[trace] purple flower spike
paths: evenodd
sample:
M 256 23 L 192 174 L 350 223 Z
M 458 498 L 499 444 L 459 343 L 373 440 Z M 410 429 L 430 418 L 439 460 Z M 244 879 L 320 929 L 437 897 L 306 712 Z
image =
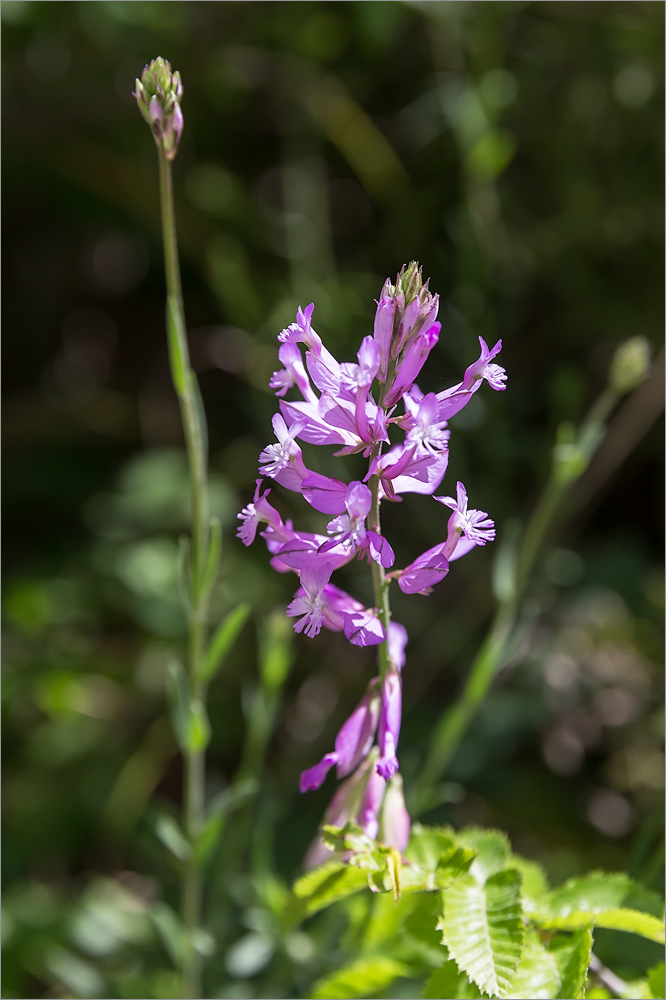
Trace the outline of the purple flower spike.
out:
M 382 706 L 379 721 L 378 741 L 381 757 L 377 765 L 377 771 L 386 782 L 398 771 L 399 766 L 396 754 L 401 722 L 401 683 L 399 674 L 391 672 L 385 677 L 382 692 Z

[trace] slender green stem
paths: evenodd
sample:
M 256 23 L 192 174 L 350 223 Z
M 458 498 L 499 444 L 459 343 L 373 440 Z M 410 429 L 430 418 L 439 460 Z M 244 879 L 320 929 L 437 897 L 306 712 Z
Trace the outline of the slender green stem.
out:
M 160 191 L 167 297 L 167 318 L 172 375 L 179 401 L 190 473 L 191 523 L 188 665 L 190 706 L 205 703 L 205 687 L 198 679 L 198 668 L 204 653 L 206 638 L 208 589 L 201 586 L 208 545 L 207 504 L 207 479 L 204 419 L 198 401 L 198 387 L 190 365 L 180 278 L 172 186 L 171 163 L 158 146 Z M 201 957 L 195 946 L 196 932 L 201 922 L 202 886 L 194 849 L 184 866 L 182 888 L 182 917 L 184 928 L 182 963 L 182 989 L 184 998 L 201 998 Z M 186 837 L 192 845 L 204 824 L 205 751 L 185 745 L 184 751 L 183 826 Z

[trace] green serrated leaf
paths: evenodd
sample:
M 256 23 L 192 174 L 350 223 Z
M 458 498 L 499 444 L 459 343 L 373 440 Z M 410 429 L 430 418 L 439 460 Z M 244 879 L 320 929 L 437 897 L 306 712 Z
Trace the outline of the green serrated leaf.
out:
M 542 907 L 530 915 L 542 927 L 570 930 L 598 927 L 624 931 L 636 934 L 658 943 L 664 943 L 663 905 L 656 895 L 645 890 L 623 873 L 612 873 L 594 872 L 589 875 L 570 880 L 563 886 L 555 890 L 542 901 Z
M 557 963 L 554 957 L 546 948 L 535 931 L 529 930 L 526 935 L 523 953 L 517 970 L 512 982 L 511 990 L 507 996 L 512 1000 L 554 1000 L 558 995 L 561 979 Z
M 470 982 L 465 975 L 461 973 L 454 961 L 448 961 L 442 967 L 431 974 L 425 986 L 422 996 L 424 1000 L 441 1000 L 441 998 L 456 998 L 456 1000 L 480 1000 L 484 996 L 478 989 L 475 984 Z
M 561 979 L 560 990 L 556 996 L 564 1000 L 580 1000 L 584 997 L 593 944 L 592 931 L 586 928 L 566 937 L 559 935 L 550 942 L 549 949 L 556 961 Z
M 610 873 L 596 871 L 587 875 L 571 879 L 562 886 L 553 890 L 547 901 L 548 911 L 555 913 L 563 913 L 567 910 L 586 910 L 592 912 L 598 912 L 623 907 L 638 910 L 660 918 L 664 915 L 664 902 L 658 895 L 645 889 L 624 873 Z
M 470 872 L 481 885 L 491 876 L 507 867 L 511 858 L 510 844 L 505 834 L 497 830 L 488 830 L 477 828 L 467 828 L 460 831 L 457 836 L 457 843 L 465 847 L 473 849 L 477 855 L 470 867 Z
M 452 831 L 442 828 L 425 827 L 415 824 L 405 856 L 408 863 L 402 868 L 402 888 L 404 892 L 445 888 L 455 879 L 467 874 L 476 852 L 472 849 L 458 846 Z
M 664 1000 L 664 995 L 666 991 L 665 980 L 665 966 L 663 962 L 648 972 L 648 983 L 653 1000 Z
M 304 875 L 293 886 L 293 897 L 285 912 L 285 920 L 289 926 L 343 898 L 359 891 L 368 886 L 367 875 L 362 870 L 333 860 Z
M 374 955 L 364 958 L 357 959 L 344 968 L 320 980 L 315 984 L 312 996 L 313 1000 L 352 1000 L 369 997 L 384 989 L 397 978 L 409 975 L 409 968 L 402 963 L 384 955 Z
M 198 678 L 200 682 L 206 684 L 210 683 L 223 664 L 224 660 L 237 636 L 250 615 L 250 608 L 248 604 L 242 602 L 229 612 L 218 627 L 212 637 L 205 656 L 199 665 Z
M 521 877 L 517 870 L 510 869 L 492 874 L 482 885 L 471 873 L 452 883 L 450 887 L 442 892 L 444 911 L 440 926 L 443 932 L 443 942 L 458 965 L 481 990 L 499 998 L 507 997 L 521 956 L 524 935 L 523 914 L 520 895 Z
M 535 862 L 513 854 L 510 859 L 510 865 L 518 870 L 522 877 L 522 888 L 523 908 L 528 915 L 542 907 L 545 899 L 550 891 L 545 872 L 541 866 Z
M 174 857 L 183 862 L 187 861 L 191 854 L 191 847 L 189 843 L 176 820 L 171 816 L 167 814 L 162 814 L 157 819 L 155 825 L 155 832 L 159 840 L 164 844 Z
M 652 916 L 639 911 L 622 908 L 617 908 L 600 912 L 574 911 L 564 916 L 547 916 L 543 919 L 540 915 L 538 921 L 542 927 L 564 930 L 574 930 L 585 927 L 618 930 L 638 935 L 659 944 L 665 944 L 665 930 L 663 922 Z

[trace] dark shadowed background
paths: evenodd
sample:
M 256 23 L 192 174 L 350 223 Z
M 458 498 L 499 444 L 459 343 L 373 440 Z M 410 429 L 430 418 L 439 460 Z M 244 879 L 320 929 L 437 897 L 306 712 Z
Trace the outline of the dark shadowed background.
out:
M 181 771 L 163 705 L 166 663 L 181 650 L 185 632 L 176 571 L 177 538 L 187 525 L 187 489 L 178 412 L 168 376 L 155 148 L 130 94 L 145 62 L 161 54 L 183 75 L 185 132 L 175 167 L 176 207 L 191 350 L 209 418 L 212 508 L 224 525 L 223 574 L 213 600 L 214 619 L 245 598 L 254 616 L 211 692 L 210 788 L 223 790 L 240 766 L 261 782 L 258 795 L 235 816 L 210 874 L 211 930 L 224 947 L 256 936 L 210 965 L 211 997 L 290 996 L 316 960 L 317 938 L 304 935 L 288 969 L 261 946 L 263 899 L 295 875 L 334 785 L 301 799 L 297 774 L 324 754 L 373 672 L 372 653 L 329 633 L 294 641 L 291 671 L 263 720 L 262 738 L 249 745 L 245 721 L 258 717 L 257 627 L 291 599 L 294 581 L 271 572 L 262 542 L 246 551 L 234 537 L 237 511 L 252 498 L 258 452 L 272 440 L 270 374 L 277 366 L 276 334 L 312 301 L 316 329 L 339 360 L 353 361 L 385 278 L 416 258 L 441 298 L 442 336 L 419 381 L 424 392 L 450 387 L 477 356 L 479 334 L 492 344 L 501 336 L 509 389 L 483 392 L 453 421 L 447 493 L 463 478 L 472 504 L 491 513 L 503 538 L 532 511 L 548 470 L 556 428 L 580 420 L 603 388 L 612 351 L 626 338 L 641 334 L 653 345 L 654 375 L 614 414 L 603 449 L 576 489 L 530 587 L 529 629 L 443 778 L 442 804 L 424 817 L 430 822 L 475 823 L 507 829 L 517 850 L 542 861 L 555 881 L 592 867 L 623 868 L 650 884 L 662 881 L 663 453 L 663 5 L 658 3 L 7 2 L 2 3 L 4 438 L 4 972 L 6 997 L 173 996 L 174 982 L 146 911 L 156 901 L 175 898 L 176 879 L 154 830 L 157 812 L 178 809 Z M 457 693 L 492 613 L 492 545 L 459 562 L 430 598 L 395 596 L 392 611 L 409 630 L 401 759 L 407 795 L 436 721 Z M 442 538 L 442 508 L 410 496 L 387 511 L 384 527 L 401 565 Z M 271 498 L 302 527 L 321 524 L 296 495 L 276 489 Z M 357 563 L 346 569 L 343 583 L 363 600 L 366 576 Z M 340 476 L 329 456 L 318 456 L 319 470 Z

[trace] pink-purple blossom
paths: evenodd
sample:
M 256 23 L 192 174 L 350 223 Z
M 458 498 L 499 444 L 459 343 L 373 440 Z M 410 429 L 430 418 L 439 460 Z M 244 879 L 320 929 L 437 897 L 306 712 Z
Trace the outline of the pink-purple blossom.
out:
M 415 381 L 440 338 L 439 297 L 431 293 L 415 263 L 401 270 L 394 284 L 386 280 L 376 305 L 372 335 L 364 336 L 354 361 L 338 361 L 312 326 L 314 304 L 298 309 L 295 321 L 278 334 L 280 367 L 271 375 L 270 386 L 277 398 L 278 410 L 272 419 L 275 442 L 266 446 L 259 456 L 259 473 L 302 497 L 310 507 L 310 519 L 323 515 L 316 531 L 297 531 L 268 500 L 270 492 L 258 478 L 253 500 L 239 514 L 238 538 L 249 546 L 260 533 L 276 570 L 298 576 L 298 587 L 286 610 L 297 632 L 314 639 L 323 628 L 339 633 L 358 647 L 387 645 L 380 659 L 380 677 L 372 680 L 361 702 L 338 731 L 334 749 L 301 774 L 301 791 L 318 790 L 332 767 L 345 782 L 328 809 L 328 822 L 354 818 L 370 837 L 380 836 L 403 851 L 409 836 L 409 817 L 404 806 L 397 753 L 402 707 L 402 681 L 407 635 L 403 626 L 391 619 L 383 595 L 393 579 L 404 594 L 427 594 L 450 573 L 452 561 L 495 538 L 495 524 L 485 511 L 469 508 L 466 488 L 458 481 L 455 497 L 435 494 L 447 471 L 451 433 L 449 423 L 486 381 L 493 390 L 506 389 L 506 371 L 494 361 L 502 346 L 499 340 L 491 349 L 480 336 L 480 356 L 466 368 L 459 383 L 441 392 L 424 394 Z M 395 552 L 380 528 L 379 510 L 382 500 L 398 501 L 410 493 L 432 498 L 450 509 L 445 537 L 401 568 L 394 568 Z M 343 566 L 359 558 L 373 565 L 376 607 L 368 607 L 338 587 L 330 578 Z M 333 447 L 335 456 L 356 456 L 349 462 L 367 461 L 366 472 L 351 480 L 340 472 L 337 478 L 309 468 L 311 449 Z

